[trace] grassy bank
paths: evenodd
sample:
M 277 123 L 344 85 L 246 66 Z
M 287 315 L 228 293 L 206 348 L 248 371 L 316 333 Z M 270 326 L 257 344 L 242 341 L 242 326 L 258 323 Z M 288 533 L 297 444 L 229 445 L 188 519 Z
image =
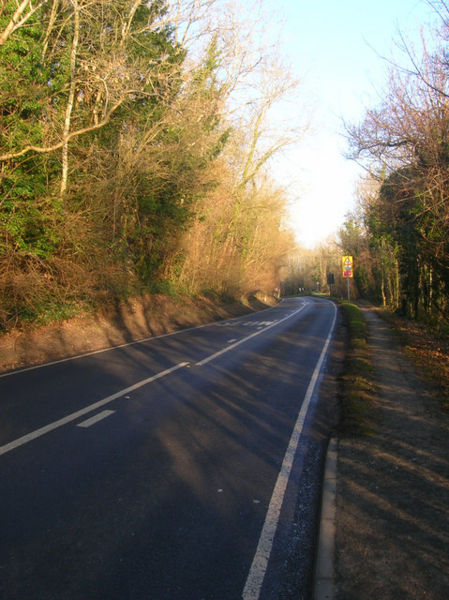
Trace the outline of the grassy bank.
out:
M 176 331 L 188 327 L 195 326 L 252 312 L 267 308 L 275 302 L 275 298 L 266 298 L 265 302 L 253 296 L 235 302 L 225 301 L 219 297 L 176 297 L 159 294 L 148 294 L 115 304 L 95 313 L 87 313 L 59 321 L 54 321 L 41 325 L 31 324 L 27 327 L 16 328 L 0 336 L 0 372 L 61 359 Z
M 360 307 L 348 302 L 341 302 L 340 309 L 347 331 L 347 349 L 343 372 L 340 378 L 340 386 L 339 393 L 341 404 L 340 432 L 345 435 L 369 435 L 375 430 L 374 407 L 376 387 L 374 381 L 374 371 L 367 342 L 367 326 Z

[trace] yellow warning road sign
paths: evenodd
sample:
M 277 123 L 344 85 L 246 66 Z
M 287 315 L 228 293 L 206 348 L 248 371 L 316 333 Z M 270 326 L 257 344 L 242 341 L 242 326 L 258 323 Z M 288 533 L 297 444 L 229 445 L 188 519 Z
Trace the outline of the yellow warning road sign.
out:
M 346 278 L 352 278 L 353 276 L 353 257 L 351 256 L 343 256 L 342 259 L 342 265 L 343 277 Z

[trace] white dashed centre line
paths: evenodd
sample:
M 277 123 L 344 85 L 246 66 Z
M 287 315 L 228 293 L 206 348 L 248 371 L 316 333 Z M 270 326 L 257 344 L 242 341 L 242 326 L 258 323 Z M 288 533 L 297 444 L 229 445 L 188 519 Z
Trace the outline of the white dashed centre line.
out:
M 304 303 L 301 307 L 292 313 L 277 321 L 270 322 L 270 324 L 262 328 L 258 328 L 253 334 L 249 335 L 242 339 L 231 344 L 225 348 L 215 353 L 196 363 L 196 366 L 203 366 L 210 362 L 214 360 L 218 357 L 240 345 L 277 325 L 278 325 L 294 316 L 299 313 L 307 306 Z
M 168 375 L 181 368 L 186 367 L 189 363 L 182 362 L 150 377 L 140 381 L 107 397 L 81 409 L 47 425 L 29 433 L 0 447 L 0 455 L 5 454 L 38 438 L 69 423 L 74 421 L 84 415 L 90 413 L 99 408 L 144 386 Z
M 115 411 L 111 410 L 105 410 L 78 424 L 77 425 L 78 427 L 87 428 L 115 413 Z

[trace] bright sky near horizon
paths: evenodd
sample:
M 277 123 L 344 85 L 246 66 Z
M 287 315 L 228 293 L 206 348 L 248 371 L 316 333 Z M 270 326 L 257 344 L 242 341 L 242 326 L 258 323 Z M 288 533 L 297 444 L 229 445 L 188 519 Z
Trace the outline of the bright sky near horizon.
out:
M 271 7 L 283 18 L 282 52 L 291 66 L 294 76 L 301 80 L 301 89 L 307 96 L 311 105 L 311 131 L 298 149 L 290 149 L 284 157 L 285 161 L 279 172 L 293 197 L 291 211 L 291 223 L 299 245 L 310 247 L 318 244 L 337 231 L 344 221 L 345 214 L 355 206 L 355 188 L 362 171 L 355 163 L 344 158 L 346 142 L 343 136 L 342 118 L 349 122 L 360 122 L 365 108 L 375 106 L 380 100 L 380 93 L 386 82 L 386 63 L 380 56 L 391 57 L 400 32 L 410 41 L 419 43 L 421 29 L 435 21 L 435 13 L 425 0 L 321 0 L 314 2 L 307 0 L 270 0 Z

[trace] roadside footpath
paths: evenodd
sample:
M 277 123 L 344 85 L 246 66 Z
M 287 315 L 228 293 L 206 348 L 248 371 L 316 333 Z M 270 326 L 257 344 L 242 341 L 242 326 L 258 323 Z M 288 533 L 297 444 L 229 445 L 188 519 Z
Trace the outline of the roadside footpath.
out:
M 441 409 L 398 346 L 388 324 L 371 309 L 362 308 L 369 327 L 368 342 L 374 367 L 377 395 L 374 405 L 375 429 L 370 435 L 355 437 L 340 434 L 337 440 L 338 460 L 330 465 L 335 464 L 336 486 L 329 484 L 330 493 L 324 499 L 324 507 L 331 502 L 331 516 L 335 515 L 334 527 L 327 527 L 330 522 L 321 521 L 325 533 L 324 546 L 334 543 L 333 558 L 333 586 L 317 588 L 316 600 L 447 600 L 449 593 L 449 414 Z M 332 574 L 332 561 L 327 557 L 321 577 Z

